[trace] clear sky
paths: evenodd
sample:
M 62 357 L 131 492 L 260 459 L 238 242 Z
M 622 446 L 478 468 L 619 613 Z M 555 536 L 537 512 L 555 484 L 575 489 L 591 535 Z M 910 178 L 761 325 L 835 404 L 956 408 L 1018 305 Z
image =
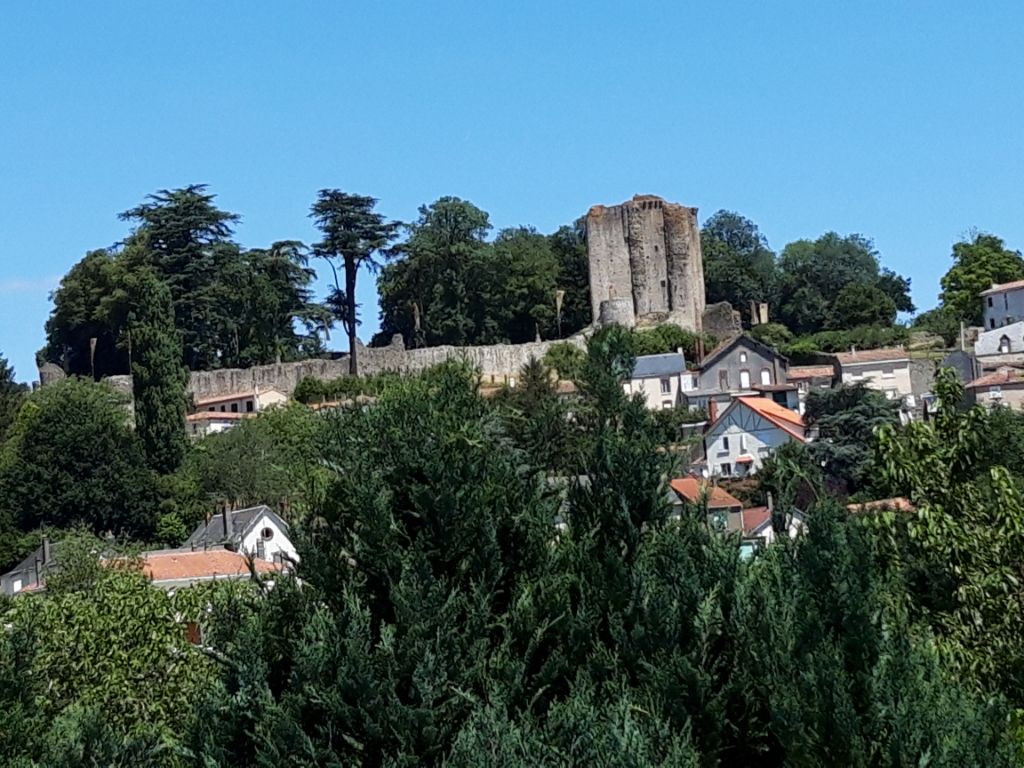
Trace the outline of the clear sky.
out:
M 918 307 L 933 307 L 952 243 L 973 226 L 993 232 L 1024 249 L 1024 51 L 1024 3 L 1016 2 L 579 2 L 223 2 L 132 2 L 6 3 L 0 13 L 0 348 L 24 381 L 34 378 L 34 352 L 43 345 L 50 289 L 88 249 L 112 244 L 127 232 L 115 215 L 160 188 L 207 182 L 223 208 L 242 214 L 238 240 L 255 247 L 283 238 L 315 239 L 306 214 L 317 189 L 328 186 L 376 196 L 388 216 L 410 221 L 419 205 L 450 193 L 487 209 L 496 227 L 529 224 L 547 232 L 580 216 L 593 203 L 613 204 L 643 192 L 699 207 L 702 219 L 723 207 L 753 218 L 777 250 L 792 240 L 833 230 L 873 237 L 884 263 L 911 277 Z M 364 338 L 377 328 L 372 280 L 363 278 Z

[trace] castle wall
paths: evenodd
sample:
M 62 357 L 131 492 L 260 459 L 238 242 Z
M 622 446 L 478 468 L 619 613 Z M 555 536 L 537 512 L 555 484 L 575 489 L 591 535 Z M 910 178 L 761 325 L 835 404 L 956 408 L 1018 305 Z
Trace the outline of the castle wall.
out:
M 610 299 L 628 299 L 633 302 L 633 293 L 629 253 L 622 245 L 626 242 L 625 213 L 621 206 L 608 207 L 595 205 L 588 213 L 586 219 L 586 230 L 590 277 L 590 289 L 592 304 L 592 317 L 599 317 L 601 302 Z
M 399 336 L 389 346 L 381 348 L 359 347 L 360 374 L 368 375 L 390 372 L 418 372 L 451 359 L 463 359 L 479 370 L 485 382 L 501 383 L 518 376 L 520 370 L 531 357 L 542 358 L 554 341 L 463 347 L 443 346 L 406 350 Z M 191 373 L 188 390 L 197 397 L 210 397 L 273 387 L 290 396 L 302 378 L 332 379 L 348 375 L 348 358 L 334 360 L 319 359 L 260 366 L 244 369 L 225 369 Z M 581 335 L 562 340 L 582 348 L 586 342 Z

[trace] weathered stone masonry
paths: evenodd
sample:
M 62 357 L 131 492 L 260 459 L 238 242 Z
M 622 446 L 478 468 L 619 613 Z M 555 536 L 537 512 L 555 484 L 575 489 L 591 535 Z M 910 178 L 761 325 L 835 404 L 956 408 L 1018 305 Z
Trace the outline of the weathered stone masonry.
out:
M 602 303 L 611 300 L 621 307 L 626 300 L 631 302 L 634 322 L 671 322 L 694 332 L 701 331 L 705 301 L 703 268 L 696 209 L 670 203 L 652 195 L 638 195 L 626 203 L 609 207 L 598 205 L 591 208 L 585 218 L 593 316 L 600 318 Z

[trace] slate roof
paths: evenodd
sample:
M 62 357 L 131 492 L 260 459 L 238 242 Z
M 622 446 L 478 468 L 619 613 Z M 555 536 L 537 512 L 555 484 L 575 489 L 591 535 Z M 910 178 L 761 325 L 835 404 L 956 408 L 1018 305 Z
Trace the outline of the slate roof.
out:
M 1001 354 L 1000 345 L 1002 338 L 1006 337 L 1010 343 L 1010 353 L 1020 354 L 1021 350 L 1021 345 L 1024 340 L 1024 320 L 1013 323 L 983 332 L 979 334 L 974 346 L 974 353 L 979 356 L 991 356 Z
M 682 374 L 686 370 L 685 357 L 679 353 L 665 353 L 667 354 L 651 355 L 637 357 L 632 377 L 633 379 L 652 378 Z
M 289 525 L 266 505 L 261 505 L 255 507 L 231 511 L 231 541 L 240 541 L 256 524 L 265 515 L 275 522 L 286 533 Z M 209 521 L 201 523 L 193 532 L 182 546 L 182 550 L 194 549 L 198 550 L 211 547 L 221 547 L 225 542 L 223 519 L 221 513 L 211 517 Z

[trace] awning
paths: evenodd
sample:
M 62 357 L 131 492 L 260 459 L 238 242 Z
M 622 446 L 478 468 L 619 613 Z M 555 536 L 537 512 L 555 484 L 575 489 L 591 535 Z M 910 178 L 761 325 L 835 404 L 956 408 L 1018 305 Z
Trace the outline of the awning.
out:
M 754 457 L 748 454 L 739 456 L 736 460 L 736 464 L 750 464 L 754 463 Z

